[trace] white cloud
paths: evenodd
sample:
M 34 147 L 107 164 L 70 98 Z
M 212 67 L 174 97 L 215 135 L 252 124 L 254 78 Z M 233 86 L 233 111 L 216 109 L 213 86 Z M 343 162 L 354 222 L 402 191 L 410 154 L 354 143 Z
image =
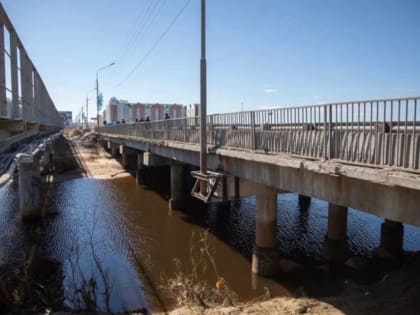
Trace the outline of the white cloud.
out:
M 277 93 L 278 91 L 278 89 L 272 88 L 268 88 L 264 89 L 264 92 L 267 93 Z

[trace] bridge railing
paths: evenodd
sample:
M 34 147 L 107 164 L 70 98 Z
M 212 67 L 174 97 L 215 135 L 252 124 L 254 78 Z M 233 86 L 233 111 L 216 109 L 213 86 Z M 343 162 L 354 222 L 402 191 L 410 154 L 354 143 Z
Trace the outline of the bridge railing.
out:
M 335 159 L 365 164 L 419 169 L 420 141 L 420 97 L 373 100 L 284 108 L 277 108 L 254 111 L 208 115 L 207 120 L 207 140 L 210 145 L 272 153 L 285 153 L 319 159 Z M 122 124 L 102 127 L 100 132 L 112 135 L 121 135 L 151 139 L 198 143 L 200 126 L 198 117 L 193 117 L 140 123 Z

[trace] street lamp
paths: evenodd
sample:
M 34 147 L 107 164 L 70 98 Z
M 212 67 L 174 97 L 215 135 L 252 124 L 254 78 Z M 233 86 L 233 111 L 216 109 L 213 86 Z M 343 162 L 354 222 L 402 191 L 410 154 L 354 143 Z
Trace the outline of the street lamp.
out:
M 97 133 L 99 139 L 99 99 L 99 90 L 98 77 L 98 73 L 103 70 L 116 64 L 114 63 L 116 62 L 112 62 L 112 63 L 103 67 L 98 69 L 96 72 L 96 92 L 97 100 L 96 98 L 97 106 Z
M 93 91 L 97 89 L 95 88 L 93 88 L 86 92 L 86 127 L 87 129 L 89 120 L 88 109 L 88 100 L 89 102 L 88 94 Z
M 207 133 L 206 129 L 207 103 L 207 89 L 206 58 L 206 0 L 201 0 L 201 49 L 200 72 L 200 171 L 202 175 L 206 174 L 207 170 Z M 201 190 L 204 190 L 205 186 L 202 185 Z

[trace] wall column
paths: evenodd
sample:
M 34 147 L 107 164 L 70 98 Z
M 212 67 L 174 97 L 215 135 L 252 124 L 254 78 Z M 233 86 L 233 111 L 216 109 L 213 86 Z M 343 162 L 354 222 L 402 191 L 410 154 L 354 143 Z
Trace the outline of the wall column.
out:
M 10 31 L 10 44 L 11 76 L 12 99 L 12 105 L 11 114 L 12 118 L 19 118 L 19 86 L 18 73 L 17 50 L 17 36 L 14 31 Z
M 0 117 L 6 117 L 7 115 L 7 110 L 6 85 L 5 63 L 4 42 L 4 26 L 3 21 L 0 21 Z M 4 17 L 0 16 L 0 19 Z
M 328 210 L 328 230 L 327 235 L 325 241 L 325 256 L 327 260 L 335 262 L 343 262 L 347 257 L 347 223 L 348 211 L 347 207 L 340 206 L 336 205 L 330 203 Z
M 278 255 L 276 250 L 277 212 L 277 192 L 273 189 L 264 185 L 256 196 L 256 228 L 254 252 L 252 258 L 252 272 L 256 273 L 259 275 L 266 276 L 273 275 L 277 270 Z
M 22 47 L 20 50 L 21 72 L 21 79 L 22 89 L 21 87 L 22 95 L 22 118 L 27 121 L 32 121 L 32 108 L 33 104 L 32 89 L 32 66 L 28 57 L 24 49 Z
M 184 192 L 183 169 L 183 165 L 175 161 L 172 161 L 170 167 L 170 185 L 171 197 L 169 201 L 169 209 L 172 210 L 183 208 L 182 207 L 184 199 Z
M 383 224 L 382 222 L 381 229 L 381 233 L 380 248 L 381 248 L 393 254 L 397 255 L 402 253 L 403 247 L 403 240 L 404 228 L 402 223 L 394 221 L 387 219 L 386 218 Z

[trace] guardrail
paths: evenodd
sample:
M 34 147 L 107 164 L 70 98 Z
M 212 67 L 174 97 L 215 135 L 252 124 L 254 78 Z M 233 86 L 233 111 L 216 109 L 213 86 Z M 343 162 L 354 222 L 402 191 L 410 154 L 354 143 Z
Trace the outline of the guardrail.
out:
M 415 169 L 419 169 L 420 141 L 420 97 L 373 100 L 284 108 L 276 108 L 263 110 L 209 115 L 207 119 L 207 143 L 216 146 L 259 151 L 270 153 L 286 153 L 320 159 L 336 159 L 373 165 L 392 166 Z M 200 125 L 198 116 L 189 118 L 171 119 L 158 121 L 122 124 L 101 127 L 100 133 L 104 134 L 137 137 L 142 138 L 177 141 L 193 143 L 199 143 L 199 131 Z

